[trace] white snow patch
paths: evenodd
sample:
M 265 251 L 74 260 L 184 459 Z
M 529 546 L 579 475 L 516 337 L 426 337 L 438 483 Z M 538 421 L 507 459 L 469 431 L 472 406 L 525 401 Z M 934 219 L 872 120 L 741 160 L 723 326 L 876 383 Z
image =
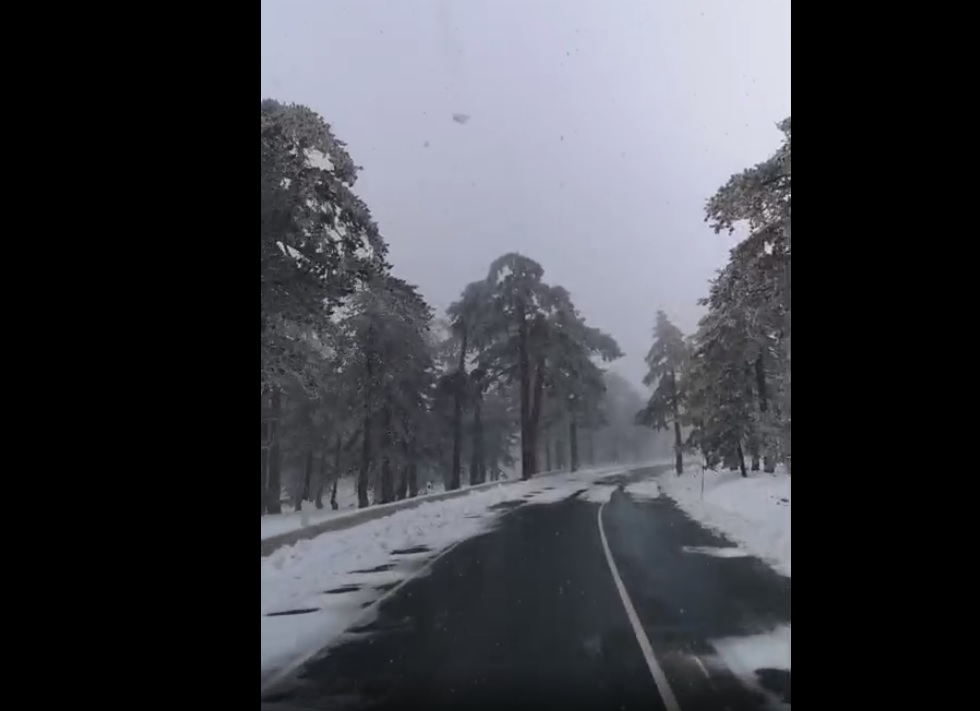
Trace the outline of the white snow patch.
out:
M 362 606 L 387 594 L 376 586 L 398 581 L 418 570 L 418 566 L 455 543 L 490 529 L 506 510 L 490 508 L 502 502 L 521 501 L 537 504 L 561 500 L 594 482 L 597 478 L 631 469 L 641 465 L 628 465 L 555 475 L 478 489 L 456 498 L 425 502 L 414 508 L 394 511 L 391 515 L 364 522 L 350 528 L 330 532 L 279 549 L 261 560 L 261 665 L 264 678 L 310 651 L 324 648 L 367 612 Z M 266 617 L 271 613 L 314 608 L 314 613 Z M 329 594 L 325 591 L 348 585 L 360 585 L 355 592 Z M 428 551 L 412 554 L 396 554 L 392 551 L 426 545 Z M 360 572 L 388 564 L 395 566 L 387 571 Z
M 351 477 L 345 477 L 338 482 L 337 502 L 339 508 L 335 511 L 330 508 L 330 490 L 324 492 L 323 501 L 324 509 L 310 511 L 309 526 L 315 525 L 328 520 L 350 516 L 358 512 L 355 480 Z M 261 540 L 266 539 L 303 528 L 300 514 L 287 505 L 283 505 L 283 514 L 269 514 L 261 517 Z M 440 482 L 421 494 L 417 498 L 444 492 L 444 485 Z M 394 504 L 386 504 L 370 507 L 374 510 L 390 506 Z
M 742 637 L 731 637 L 712 641 L 712 645 L 731 670 L 737 673 L 754 674 L 755 670 L 764 668 L 791 669 L 791 625 L 783 625 L 770 632 Z
M 635 482 L 626 486 L 625 492 L 637 499 L 654 499 L 660 497 L 660 487 L 656 481 L 652 480 L 644 480 Z
M 697 546 L 684 546 L 683 549 L 685 552 L 702 554 L 722 558 L 729 558 L 744 557 L 749 555 L 746 551 L 737 547 L 719 547 Z
M 581 495 L 580 499 L 593 503 L 603 504 L 608 502 L 616 488 L 615 486 L 604 485 L 591 488 Z
M 736 472 L 674 475 L 668 473 L 659 478 L 663 493 L 673 498 L 688 515 L 713 528 L 737 543 L 751 554 L 761 558 L 781 574 L 791 577 L 791 476 L 778 470 L 775 474 L 754 472 L 746 479 Z M 702 478 L 704 491 L 702 500 Z
M 317 149 L 307 149 L 306 154 L 307 159 L 312 166 L 319 169 L 333 172 L 334 168 L 332 160 L 328 155 Z
M 764 688 L 759 682 L 757 671 L 763 669 L 791 670 L 791 625 L 784 625 L 766 633 L 742 637 L 723 638 L 711 642 L 725 666 L 744 681 L 747 685 L 764 693 L 768 697 L 772 698 L 772 692 Z M 776 708 L 790 708 L 784 702 L 771 704 Z

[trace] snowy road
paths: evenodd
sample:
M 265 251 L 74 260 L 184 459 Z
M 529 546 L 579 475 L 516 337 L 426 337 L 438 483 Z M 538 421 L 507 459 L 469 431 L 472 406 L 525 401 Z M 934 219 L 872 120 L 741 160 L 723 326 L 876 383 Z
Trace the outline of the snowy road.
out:
M 648 469 L 612 477 L 558 502 L 531 505 L 519 498 L 497 528 L 461 543 L 435 562 L 427 574 L 407 582 L 381 604 L 375 620 L 351 631 L 336 644 L 262 695 L 264 710 L 286 709 L 504 708 L 519 700 L 541 709 L 741 710 L 785 707 L 789 692 L 790 581 L 690 519 L 647 480 L 654 472 Z M 624 493 L 608 484 L 629 484 Z

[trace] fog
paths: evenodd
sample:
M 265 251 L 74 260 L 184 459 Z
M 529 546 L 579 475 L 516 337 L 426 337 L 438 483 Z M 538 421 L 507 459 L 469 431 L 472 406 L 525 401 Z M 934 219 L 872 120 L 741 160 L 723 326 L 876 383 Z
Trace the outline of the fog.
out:
M 305 104 L 323 115 L 363 170 L 355 189 L 368 204 L 388 243 L 395 274 L 415 284 L 440 312 L 500 254 L 516 250 L 542 263 L 548 283 L 565 285 L 589 322 L 615 336 L 626 356 L 610 367 L 639 386 L 656 310 L 662 307 L 685 333 L 695 328 L 708 279 L 723 265 L 734 238 L 714 235 L 703 221 L 703 202 L 733 174 L 766 158 L 780 143 L 775 123 L 790 114 L 790 5 L 788 0 L 616 0 L 610 3 L 580 0 L 262 0 L 261 96 Z

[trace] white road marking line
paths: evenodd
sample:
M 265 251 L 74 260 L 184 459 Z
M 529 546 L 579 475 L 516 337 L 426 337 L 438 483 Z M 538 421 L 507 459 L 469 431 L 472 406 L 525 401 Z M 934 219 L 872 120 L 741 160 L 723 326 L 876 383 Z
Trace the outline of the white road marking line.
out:
M 696 655 L 692 655 L 692 657 L 697 664 L 700 669 L 709 680 L 709 682 L 711 678 L 707 669 L 701 659 Z
M 608 565 L 635 635 L 640 646 L 641 651 L 667 711 L 680 711 L 680 707 L 663 671 L 655 657 L 652 648 L 620 576 L 607 541 L 602 522 L 602 512 L 606 504 L 602 504 L 599 508 L 597 520 L 602 544 Z

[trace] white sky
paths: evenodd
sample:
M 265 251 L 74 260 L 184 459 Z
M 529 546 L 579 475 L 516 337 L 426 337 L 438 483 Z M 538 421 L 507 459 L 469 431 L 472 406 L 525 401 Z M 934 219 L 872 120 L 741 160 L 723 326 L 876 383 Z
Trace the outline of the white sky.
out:
M 444 309 L 469 281 L 482 278 L 494 257 L 517 250 L 543 264 L 546 281 L 565 286 L 589 322 L 613 334 L 627 356 L 612 367 L 639 385 L 657 308 L 663 308 L 686 334 L 695 328 L 708 279 L 724 264 L 733 238 L 714 235 L 703 221 L 703 203 L 730 175 L 766 158 L 780 143 L 775 123 L 790 114 L 790 0 L 300 0 L 262 0 L 262 96 L 306 105 L 322 114 L 364 170 L 355 189 L 369 206 L 388 244 L 395 274 L 414 283 L 437 309 Z M 451 120 L 454 112 L 471 116 L 464 126 Z

